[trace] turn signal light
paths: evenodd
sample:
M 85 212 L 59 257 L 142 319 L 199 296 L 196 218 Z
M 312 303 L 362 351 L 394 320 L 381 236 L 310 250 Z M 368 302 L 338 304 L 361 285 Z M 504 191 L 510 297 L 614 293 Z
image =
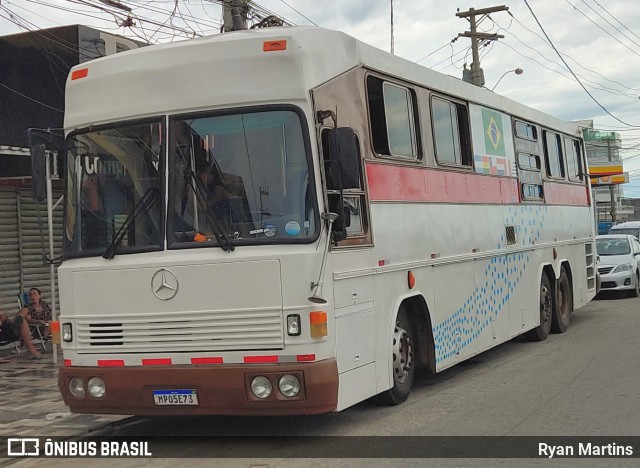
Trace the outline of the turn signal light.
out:
M 58 321 L 52 321 L 50 325 L 50 327 L 52 343 L 59 345 L 61 343 L 60 322 Z
M 327 316 L 326 312 L 322 311 L 314 311 L 310 313 L 310 331 L 311 337 L 317 338 L 327 336 Z
M 415 286 L 416 281 L 414 273 L 411 271 L 409 271 L 408 274 L 408 285 L 409 289 L 413 289 Z

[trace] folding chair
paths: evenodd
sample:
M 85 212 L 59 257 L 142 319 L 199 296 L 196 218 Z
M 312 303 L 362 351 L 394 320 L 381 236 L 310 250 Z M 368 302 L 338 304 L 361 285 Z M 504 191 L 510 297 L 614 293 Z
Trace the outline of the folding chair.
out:
M 34 344 L 38 344 L 36 343 L 39 342 L 40 346 L 43 351 L 47 351 L 46 341 L 43 335 L 43 330 L 46 329 L 46 326 L 41 324 L 29 324 L 29 326 L 32 336 L 34 336 Z M 18 303 L 19 310 L 29 305 L 28 293 L 22 292 L 24 293 L 19 294 L 17 299 Z
M 0 341 L 0 351 L 8 350 L 12 350 L 12 353 L 17 355 L 21 353 L 21 347 L 20 349 L 21 341 L 21 337 L 15 333 L 8 334 L 2 333 L 3 337 Z M 11 327 L 11 323 L 5 322 L 2 327 L 3 329 Z
M 14 354 L 20 354 L 20 345 L 21 341 L 19 338 L 11 341 L 0 341 L 0 351 L 4 350 L 11 349 Z

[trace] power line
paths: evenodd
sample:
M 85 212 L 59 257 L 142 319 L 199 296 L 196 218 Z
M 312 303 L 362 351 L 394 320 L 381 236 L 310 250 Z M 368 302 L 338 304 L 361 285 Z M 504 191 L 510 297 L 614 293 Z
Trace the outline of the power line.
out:
M 573 71 L 566 62 L 549 37 L 529 4 L 528 0 L 524 0 L 524 2 L 534 18 L 536 22 L 554 50 L 558 56 L 560 58 L 567 68 L 578 82 L 588 96 L 606 113 L 617 121 L 621 123 L 630 127 L 639 128 L 639 126 L 630 124 L 622 120 L 613 114 L 607 109 L 591 94 L 577 77 Z
M 607 77 L 595 70 L 589 68 L 582 64 L 570 55 L 562 51 L 562 55 L 584 70 L 594 74 L 611 83 L 618 85 L 631 91 L 640 91 L 640 89 L 631 87 L 620 82 Z M 517 41 L 525 47 L 535 52 L 543 58 L 560 67 L 564 70 L 567 70 L 563 65 L 548 58 L 537 48 L 532 47 L 521 40 L 514 32 L 505 31 L 510 35 L 514 37 Z M 639 96 L 627 94 L 620 90 L 608 87 L 599 82 L 589 80 L 581 75 L 577 75 L 589 82 L 597 84 L 605 88 L 616 92 L 615 94 L 625 95 L 631 97 L 636 98 Z M 515 16 L 511 15 L 513 20 L 515 20 L 519 25 L 539 38 L 544 42 L 544 44 L 550 47 L 547 41 L 543 37 L 532 31 L 519 21 Z
M 281 2 L 293 10 L 301 16 L 316 26 L 320 26 L 312 20 L 306 16 L 289 4 L 283 0 L 280 0 Z
M 38 104 L 43 106 L 61 113 L 64 113 L 64 111 L 49 105 L 31 97 L 24 94 L 0 82 L 0 86 L 20 96 Z
M 593 1 L 612 18 L 619 24 L 624 28 L 626 29 L 633 35 L 640 40 L 640 36 L 639 36 L 625 25 L 621 22 L 605 8 L 596 0 Z
M 611 37 L 616 41 L 636 55 L 640 56 L 640 54 L 633 49 L 622 42 L 608 31 L 601 26 L 593 20 L 580 10 L 577 7 L 567 0 L 564 1 L 574 8 L 574 9 L 587 19 L 604 32 Z

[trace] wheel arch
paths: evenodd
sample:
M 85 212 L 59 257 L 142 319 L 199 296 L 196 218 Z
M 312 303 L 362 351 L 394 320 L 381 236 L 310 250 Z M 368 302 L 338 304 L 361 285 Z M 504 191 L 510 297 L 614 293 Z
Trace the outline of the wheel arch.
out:
M 392 331 L 396 320 L 401 309 L 404 308 L 410 320 L 416 335 L 415 351 L 414 356 L 417 366 L 429 368 L 434 374 L 436 370 L 435 347 L 433 336 L 433 329 L 430 311 L 424 296 L 419 292 L 415 292 L 414 294 L 402 296 L 396 302 L 393 320 L 388 329 Z
M 573 274 L 570 263 L 568 259 L 563 259 L 560 263 L 560 274 L 561 274 L 563 268 L 564 268 L 568 276 L 568 277 L 573 295 L 575 296 L 575 294 L 573 290 L 574 284 L 573 278 Z M 558 281 L 560 277 L 561 276 L 559 274 L 558 277 Z

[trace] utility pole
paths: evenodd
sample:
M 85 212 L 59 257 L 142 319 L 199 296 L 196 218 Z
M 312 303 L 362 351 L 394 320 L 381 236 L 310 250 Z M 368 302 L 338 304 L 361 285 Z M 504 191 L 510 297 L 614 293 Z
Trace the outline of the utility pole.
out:
M 470 82 L 481 88 L 485 83 L 483 70 L 480 66 L 479 49 L 479 45 L 482 40 L 496 40 L 500 38 L 504 38 L 504 35 L 477 32 L 477 25 L 490 13 L 501 11 L 508 11 L 509 7 L 503 5 L 501 6 L 491 7 L 477 10 L 471 7 L 468 11 L 455 13 L 457 17 L 464 18 L 468 18 L 470 25 L 470 31 L 466 31 L 458 34 L 458 37 L 471 37 L 473 62 L 471 65 L 470 73 L 463 73 L 463 80 Z M 476 15 L 482 15 L 482 19 L 476 20 Z
M 391 54 L 394 54 L 394 28 L 393 7 L 393 0 L 391 0 L 390 3 L 391 8 L 390 19 L 390 25 L 391 41 L 391 45 L 390 50 Z
M 612 225 L 615 225 L 617 216 L 617 205 L 615 185 L 611 184 L 609 187 L 610 193 L 610 198 L 611 208 L 610 213 L 611 215 Z M 611 140 L 609 137 L 607 140 L 607 153 L 608 161 L 612 162 L 611 145 Z
M 247 29 L 247 18 L 248 0 L 227 0 L 223 2 L 223 28 L 224 32 L 234 31 Z

